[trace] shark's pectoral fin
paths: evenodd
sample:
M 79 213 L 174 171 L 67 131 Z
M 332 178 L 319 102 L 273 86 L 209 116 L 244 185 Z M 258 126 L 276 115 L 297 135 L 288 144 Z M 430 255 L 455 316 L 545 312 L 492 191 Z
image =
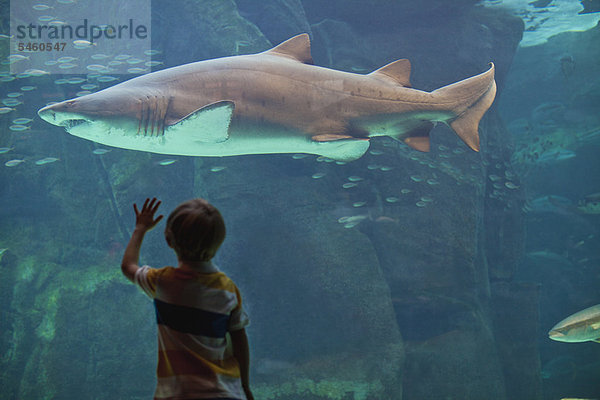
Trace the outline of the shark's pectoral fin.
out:
M 316 149 L 316 153 L 321 155 L 338 161 L 342 161 L 346 162 L 355 160 L 361 157 L 368 150 L 370 143 L 368 139 L 359 139 L 354 138 L 350 139 L 343 139 L 331 141 L 326 141 L 318 143 L 318 148 Z
M 220 101 L 203 107 L 195 111 L 168 127 L 166 131 L 169 134 L 173 134 L 177 136 L 185 134 L 186 138 L 192 141 L 211 143 L 218 143 L 226 141 L 229 137 L 229 129 L 233 113 L 235 107 L 233 101 Z
M 388 81 L 398 84 L 404 87 L 411 87 L 410 80 L 411 65 L 409 59 L 400 59 L 384 66 L 370 73 L 369 76 Z

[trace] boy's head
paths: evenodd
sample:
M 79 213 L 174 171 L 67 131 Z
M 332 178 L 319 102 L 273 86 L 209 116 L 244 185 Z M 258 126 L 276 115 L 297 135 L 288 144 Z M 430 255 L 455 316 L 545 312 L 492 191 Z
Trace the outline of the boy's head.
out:
M 185 202 L 179 205 L 168 217 L 165 230 L 165 237 L 169 246 L 173 248 L 181 261 L 196 262 L 208 261 L 213 258 L 225 238 L 226 231 L 224 221 L 219 211 L 204 199 L 196 198 Z

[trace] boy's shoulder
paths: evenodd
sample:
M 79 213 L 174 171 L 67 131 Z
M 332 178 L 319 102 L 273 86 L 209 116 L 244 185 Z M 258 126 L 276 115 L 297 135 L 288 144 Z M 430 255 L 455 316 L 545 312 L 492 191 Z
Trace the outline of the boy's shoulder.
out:
M 209 271 L 191 271 L 171 266 L 167 266 L 160 268 L 150 268 L 149 273 L 154 275 L 158 280 L 178 280 L 189 281 L 190 284 L 198 284 L 215 289 L 219 289 L 233 292 L 237 291 L 237 287 L 231 278 L 225 273 L 217 269 Z

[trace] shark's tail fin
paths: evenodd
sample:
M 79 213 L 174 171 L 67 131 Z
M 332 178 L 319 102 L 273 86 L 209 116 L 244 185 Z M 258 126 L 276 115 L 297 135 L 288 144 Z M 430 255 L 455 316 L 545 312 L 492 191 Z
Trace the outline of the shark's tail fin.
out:
M 479 151 L 479 143 L 478 126 L 481 119 L 485 113 L 493 103 L 496 92 L 496 84 L 494 78 L 494 66 L 492 62 L 490 69 L 483 73 L 436 90 L 431 94 L 449 99 L 450 105 L 450 110 L 457 116 L 449 123 L 451 127 L 464 142 L 475 151 Z

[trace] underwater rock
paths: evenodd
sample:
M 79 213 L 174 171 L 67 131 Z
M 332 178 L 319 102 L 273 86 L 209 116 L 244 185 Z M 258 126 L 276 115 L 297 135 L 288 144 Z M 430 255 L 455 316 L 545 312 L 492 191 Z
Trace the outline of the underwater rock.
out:
M 154 47 L 162 50 L 165 58 L 168 62 L 166 67 L 213 58 L 232 55 L 257 52 L 268 49 L 271 45 L 267 39 L 256 26 L 240 15 L 234 0 L 214 0 L 204 1 L 176 0 L 168 2 L 155 1 L 152 4 L 152 42 Z
M 304 162 L 283 156 L 225 158 L 220 162 L 228 167 L 217 176 L 199 162 L 196 178 L 196 193 L 207 198 L 221 210 L 227 224 L 228 236 L 215 262 L 229 273 L 241 289 L 252 323 L 248 330 L 255 360 L 277 358 L 278 365 L 294 366 L 271 374 L 259 374 L 265 363 L 257 364 L 255 383 L 261 387 L 261 398 L 295 398 L 303 392 L 301 382 L 313 382 L 310 387 L 327 387 L 327 381 L 341 389 L 345 381 L 361 382 L 354 388 L 345 389 L 352 394 L 366 386 L 368 398 L 401 399 L 400 375 L 404 357 L 402 343 L 394 316 L 388 287 L 379 269 L 379 264 L 369 241 L 359 231 L 342 228 L 331 209 L 338 190 L 326 182 L 329 176 L 314 181 L 309 174 L 291 177 L 282 166 L 290 162 Z M 314 397 L 302 397 L 308 399 L 321 399 L 315 388 Z M 278 397 L 268 397 L 269 393 L 279 393 Z
M 539 285 L 526 283 L 513 283 L 499 282 L 492 285 L 492 310 L 495 341 L 505 378 L 507 399 L 515 400 L 542 399 L 542 390 L 540 376 L 540 358 L 538 346 L 539 328 Z
M 307 20 L 301 0 L 279 0 L 263 1 L 259 2 L 251 0 L 235 0 L 240 14 L 244 18 L 254 23 L 272 44 L 278 44 L 298 34 L 307 33 L 312 36 L 311 28 Z

